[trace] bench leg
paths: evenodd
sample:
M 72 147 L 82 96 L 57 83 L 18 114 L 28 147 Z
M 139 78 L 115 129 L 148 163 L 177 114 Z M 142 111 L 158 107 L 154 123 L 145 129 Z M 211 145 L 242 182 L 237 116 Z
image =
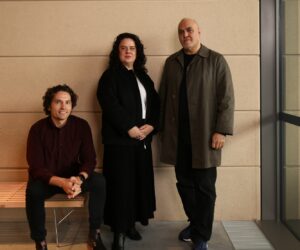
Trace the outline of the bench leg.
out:
M 58 226 L 67 218 L 72 214 L 74 210 L 72 209 L 61 219 L 58 221 L 57 216 L 56 209 L 54 208 L 53 207 L 54 219 L 55 232 L 56 236 L 56 243 L 57 247 L 60 247 L 59 240 L 59 235 Z
M 58 226 L 56 213 L 56 209 L 54 208 L 53 207 L 54 219 L 55 233 L 56 239 L 56 243 L 57 247 L 59 247 L 59 243 L 58 232 Z

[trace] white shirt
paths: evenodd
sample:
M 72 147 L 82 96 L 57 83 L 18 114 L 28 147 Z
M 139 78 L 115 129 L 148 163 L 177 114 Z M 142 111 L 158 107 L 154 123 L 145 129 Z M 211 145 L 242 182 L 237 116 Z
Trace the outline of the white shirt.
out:
M 146 108 L 147 98 L 147 94 L 145 89 L 143 85 L 137 77 L 136 76 L 137 81 L 140 94 L 142 107 L 142 119 L 145 119 L 146 117 Z

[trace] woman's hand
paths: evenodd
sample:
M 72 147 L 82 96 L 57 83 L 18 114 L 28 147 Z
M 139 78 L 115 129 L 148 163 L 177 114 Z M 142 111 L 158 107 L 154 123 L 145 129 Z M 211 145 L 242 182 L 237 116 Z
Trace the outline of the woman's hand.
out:
M 144 125 L 139 128 L 140 130 L 143 134 L 145 138 L 154 130 L 154 127 L 148 124 L 146 124 Z
M 140 129 L 136 126 L 132 127 L 129 131 L 128 129 L 128 134 L 131 138 L 139 140 L 143 140 L 145 137 L 145 136 Z

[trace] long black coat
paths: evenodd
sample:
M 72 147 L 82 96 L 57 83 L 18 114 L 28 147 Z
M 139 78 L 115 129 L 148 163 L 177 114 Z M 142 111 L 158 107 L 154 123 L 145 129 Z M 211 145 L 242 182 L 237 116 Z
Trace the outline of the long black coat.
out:
M 128 134 L 128 130 L 135 126 L 140 126 L 145 123 L 153 126 L 154 128 L 153 134 L 156 130 L 158 126 L 159 112 L 159 97 L 154 87 L 154 84 L 150 77 L 144 72 L 135 72 L 131 70 L 127 70 L 123 65 L 118 69 L 109 69 L 104 72 L 100 78 L 97 93 L 98 100 L 102 109 L 102 140 L 104 144 L 117 145 L 133 145 L 138 143 L 138 140 L 130 138 Z M 146 121 L 142 121 L 142 109 L 141 100 L 136 77 L 138 78 L 145 88 L 147 95 L 147 104 Z M 152 135 L 148 135 L 146 139 L 147 144 L 151 142 Z

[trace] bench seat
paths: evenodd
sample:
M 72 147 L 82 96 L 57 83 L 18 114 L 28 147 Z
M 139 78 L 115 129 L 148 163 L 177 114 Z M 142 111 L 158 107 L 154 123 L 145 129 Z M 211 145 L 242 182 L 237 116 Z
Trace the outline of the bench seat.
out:
M 45 201 L 45 207 L 53 209 L 56 240 L 57 247 L 60 247 L 59 238 L 58 226 L 74 211 L 73 208 L 80 208 L 85 206 L 86 197 L 84 194 L 80 194 L 72 199 L 68 199 L 65 194 L 56 194 L 50 198 Z M 0 182 L 0 208 L 25 208 L 26 205 L 25 200 L 25 194 L 26 190 L 27 182 Z M 59 220 L 58 219 L 56 213 L 56 208 L 72 208 L 69 212 Z
M 25 196 L 27 182 L 0 182 L 0 208 L 25 208 Z M 85 195 L 79 195 L 73 199 L 69 199 L 63 194 L 57 194 L 46 200 L 45 205 L 46 208 L 62 208 L 64 207 L 69 208 L 84 207 L 85 203 Z

